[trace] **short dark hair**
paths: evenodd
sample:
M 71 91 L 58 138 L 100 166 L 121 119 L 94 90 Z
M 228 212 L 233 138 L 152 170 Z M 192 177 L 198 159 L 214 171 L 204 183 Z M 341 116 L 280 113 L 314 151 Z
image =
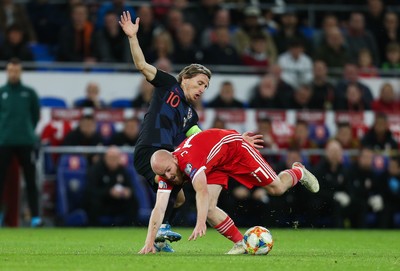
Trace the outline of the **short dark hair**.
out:
M 12 58 L 7 62 L 10 64 L 17 65 L 21 65 L 21 62 L 19 58 L 14 57 Z

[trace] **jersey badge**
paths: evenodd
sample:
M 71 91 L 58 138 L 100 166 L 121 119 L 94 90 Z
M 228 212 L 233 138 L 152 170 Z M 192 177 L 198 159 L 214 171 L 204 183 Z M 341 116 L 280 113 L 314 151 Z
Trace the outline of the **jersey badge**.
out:
M 164 181 L 159 181 L 158 186 L 158 188 L 162 189 L 166 189 L 167 187 L 167 183 Z
M 184 170 L 187 175 L 189 176 L 192 170 L 192 164 L 188 163 L 185 168 L 185 170 Z

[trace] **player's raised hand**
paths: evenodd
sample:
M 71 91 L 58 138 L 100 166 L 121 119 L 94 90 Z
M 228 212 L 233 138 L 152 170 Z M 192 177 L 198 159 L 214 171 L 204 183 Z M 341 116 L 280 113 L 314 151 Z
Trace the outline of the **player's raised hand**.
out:
M 145 244 L 145 246 L 137 253 L 140 254 L 146 254 L 153 253 L 153 254 L 157 252 L 155 247 L 154 244 Z
M 262 144 L 263 142 L 264 144 L 263 135 L 259 134 L 253 134 L 250 132 L 246 132 L 244 133 L 243 133 L 242 137 L 249 143 L 254 147 L 260 149 L 264 147 Z
M 196 225 L 191 235 L 188 239 L 189 241 L 191 240 L 195 240 L 199 237 L 205 236 L 207 227 L 205 223 L 201 223 L 203 224 L 196 224 Z
M 137 34 L 139 27 L 140 18 L 138 17 L 136 18 L 135 23 L 132 23 L 131 18 L 129 11 L 124 11 L 122 15 L 121 14 L 119 23 L 124 32 L 128 37 L 132 37 Z

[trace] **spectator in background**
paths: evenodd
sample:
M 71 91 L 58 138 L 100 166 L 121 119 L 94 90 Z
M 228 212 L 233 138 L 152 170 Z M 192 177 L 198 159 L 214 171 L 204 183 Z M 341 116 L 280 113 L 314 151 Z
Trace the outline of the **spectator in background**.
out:
M 277 81 L 274 76 L 270 75 L 271 74 L 266 74 L 261 78 L 260 82 L 257 86 L 253 88 L 253 96 L 249 102 L 249 108 L 268 109 L 279 109 L 284 108 L 284 106 L 277 96 Z
M 351 199 L 349 211 L 349 216 L 352 228 L 365 228 L 368 226 L 366 220 L 367 214 L 371 212 L 376 214 L 378 217 L 378 226 L 382 228 L 384 223 L 383 218 L 384 205 L 383 198 L 383 183 L 380 175 L 373 170 L 374 157 L 374 153 L 372 149 L 366 148 L 365 147 L 361 149 L 356 163 L 352 164 L 349 168 L 346 178 L 346 182 L 348 182 Z
M 100 86 L 95 82 L 89 82 L 86 87 L 86 94 L 85 98 L 82 99 L 75 102 L 74 106 L 79 108 L 83 108 L 88 107 L 96 109 L 103 109 L 106 107 L 105 103 L 101 100 L 100 95 Z
M 10 0 L 2 0 L 0 4 L 0 33 L 5 33 L 7 28 L 12 25 L 17 24 L 23 26 L 24 30 L 27 34 L 27 42 L 36 42 L 36 34 L 32 26 L 32 24 L 26 11 L 24 5 L 17 3 L 13 3 L 16 1 Z
M 315 197 L 309 198 L 308 212 L 311 216 L 311 225 L 318 227 L 335 227 L 340 228 L 344 227 L 344 219 L 348 217 L 351 199 L 349 189 L 349 185 L 345 177 L 347 173 L 346 169 L 343 163 L 343 150 L 339 142 L 332 140 L 327 143 L 325 150 L 325 156 L 321 158 L 321 160 L 314 168 L 315 175 L 321 182 L 321 188 L 319 192 Z M 327 218 L 334 221 L 323 221 Z
M 219 27 L 216 31 L 216 42 L 204 49 L 203 53 L 204 57 L 203 62 L 207 64 L 222 65 L 241 65 L 240 57 L 237 51 L 233 45 L 232 45 L 230 33 L 228 28 L 224 27 Z
M 154 15 L 153 10 L 150 5 L 146 4 L 142 5 L 137 8 L 137 15 L 140 19 L 140 26 L 137 34 L 140 41 L 141 46 L 143 49 L 146 56 L 151 47 L 154 41 L 153 41 L 158 25 L 154 19 Z
M 192 24 L 195 27 L 198 37 L 195 39 L 200 42 L 200 37 L 204 30 L 211 26 L 216 13 L 221 9 L 221 1 L 217 0 L 199 0 L 197 5 L 193 5 L 190 7 L 184 10 L 185 12 L 186 21 Z
M 177 34 L 177 38 L 176 43 L 174 46 L 174 52 L 172 57 L 174 64 L 185 64 L 198 63 L 202 57 L 202 53 L 200 48 L 195 42 L 195 29 L 191 24 L 187 23 L 183 23 L 180 30 Z
M 315 31 L 314 35 L 313 36 L 313 46 L 314 48 L 318 48 L 322 45 L 326 43 L 327 39 L 327 33 L 333 28 L 339 28 L 338 18 L 333 14 L 327 14 L 323 17 L 322 22 L 322 24 L 321 29 Z
M 57 33 L 61 27 L 63 23 L 63 19 L 60 15 L 61 11 L 59 7 L 51 1 L 47 0 L 36 0 L 32 1 L 29 1 L 27 5 L 27 10 L 29 14 L 29 17 L 37 37 L 37 43 L 42 44 L 51 45 L 52 47 L 56 45 L 58 41 L 58 37 L 53 33 Z M 29 27 L 28 24 L 24 24 L 24 27 Z
M 367 10 L 364 15 L 366 28 L 367 29 L 372 33 L 375 40 L 379 37 L 379 35 L 383 28 L 384 16 L 386 12 L 386 9 L 384 4 L 382 0 L 367 0 Z
M 340 97 L 337 99 L 335 99 L 335 104 L 334 109 L 337 110 L 362 112 L 365 110 L 370 110 L 371 108 L 371 103 L 367 103 L 363 98 L 363 94 L 361 89 L 358 85 L 354 83 L 351 83 L 347 85 L 345 97 Z
M 118 15 L 110 11 L 105 14 L 104 19 L 104 27 L 96 31 L 94 35 L 95 52 L 95 56 L 97 60 L 103 62 L 122 63 L 131 61 L 129 42 L 126 40 L 124 32 L 121 29 L 118 22 Z
M 273 10 L 274 9 L 264 9 L 266 10 L 262 11 L 262 16 L 260 19 L 264 29 L 269 32 L 272 36 L 273 35 L 279 30 L 279 25 L 277 21 L 276 22 L 275 14 Z
M 132 103 L 132 107 L 135 108 L 146 108 L 149 106 L 154 90 L 154 86 L 147 81 L 147 80 L 143 78 L 141 82 L 139 90 L 139 94 L 133 99 Z
M 231 36 L 233 35 L 236 30 L 236 27 L 231 21 L 230 11 L 227 9 L 223 9 L 223 8 L 216 11 L 213 21 L 213 24 L 204 30 L 201 36 L 201 47 L 205 48 L 207 47 L 216 41 L 216 29 L 220 27 L 227 27 L 229 30 Z
M 168 58 L 166 59 L 172 60 L 173 55 L 174 51 L 174 46 L 172 38 L 169 32 L 163 30 L 163 31 L 159 32 L 154 36 L 153 43 L 151 48 L 148 52 L 146 59 L 148 59 L 149 63 L 154 63 L 158 60 L 164 58 Z
M 274 77 L 276 81 L 277 95 L 280 101 L 284 108 L 288 108 L 292 105 L 294 92 L 294 88 L 289 84 L 282 78 L 282 69 L 279 65 L 275 64 L 269 66 L 268 72 Z
M 29 47 L 27 38 L 23 28 L 17 24 L 13 24 L 8 27 L 6 33 L 6 39 L 3 44 L 0 48 L 0 60 L 8 61 L 12 58 L 17 58 L 23 61 L 33 61 L 33 55 Z
M 311 140 L 310 135 L 309 125 L 307 121 L 301 120 L 297 120 L 296 125 L 295 123 L 294 131 L 292 136 L 289 140 L 288 146 L 289 148 L 300 149 L 310 149 L 317 148 L 317 144 Z
M 395 12 L 388 12 L 385 14 L 384 21 L 384 26 L 379 33 L 379 35 L 377 39 L 378 43 L 379 50 L 380 56 L 382 61 L 388 60 L 390 59 L 387 59 L 386 49 L 388 45 L 389 44 L 394 42 L 399 44 L 400 42 L 400 31 L 398 14 Z
M 368 49 L 364 48 L 363 48 L 359 50 L 358 55 L 359 76 L 359 77 L 364 78 L 378 77 L 379 76 L 377 66 L 373 63 L 372 54 Z
M 382 67 L 383 71 L 396 71 L 400 70 L 400 44 L 396 42 L 392 42 L 387 45 L 386 50 L 386 60 L 388 61 L 383 62 Z
M 135 221 L 137 215 L 138 203 L 134 193 L 131 178 L 126 168 L 122 165 L 121 158 L 121 152 L 117 147 L 113 146 L 108 148 L 103 158 L 94 164 L 88 169 L 87 178 L 88 183 L 87 188 L 87 211 L 90 226 L 131 226 Z M 103 222 L 105 216 L 113 224 L 105 225 Z
M 302 84 L 309 84 L 313 79 L 313 66 L 311 58 L 306 54 L 304 52 L 304 46 L 300 40 L 292 40 L 288 46 L 288 50 L 278 56 L 278 64 L 282 70 L 282 79 L 291 86 L 295 89 Z
M 212 108 L 243 108 L 244 104 L 235 98 L 234 93 L 234 87 L 232 82 L 228 81 L 225 81 L 221 83 L 220 88 L 219 95 L 207 104 L 207 107 Z
M 392 84 L 388 83 L 384 83 L 381 87 L 378 99 L 374 100 L 371 106 L 372 110 L 376 112 L 391 113 L 399 113 L 400 111 L 400 103 L 398 99 L 398 94 L 396 94 Z
M 373 100 L 373 96 L 371 91 L 368 86 L 359 81 L 359 70 L 357 65 L 353 63 L 349 62 L 350 63 L 346 63 L 343 69 L 343 78 L 337 82 L 335 90 L 336 90 L 335 95 L 335 102 L 342 101 L 346 100 L 346 96 L 348 85 L 352 84 L 356 84 L 361 91 L 362 101 L 363 99 L 363 104 L 371 104 Z
M 101 135 L 97 131 L 97 124 L 95 119 L 93 115 L 85 113 L 81 117 L 79 121 L 78 126 L 67 134 L 64 139 L 62 145 L 67 146 L 96 146 L 102 144 L 102 139 Z M 99 156 L 91 154 L 86 156 L 88 161 L 88 164 L 92 164 L 98 160 Z
M 360 146 L 360 141 L 357 136 L 354 135 L 353 132 L 351 125 L 347 122 L 339 122 L 341 123 L 337 123 L 337 130 L 336 134 L 334 138 L 337 142 L 339 142 L 342 148 L 342 149 L 346 150 L 353 149 L 358 149 Z
M 140 126 L 140 122 L 138 118 L 132 117 L 133 118 L 128 118 L 124 120 L 123 126 L 123 130 L 119 132 L 113 134 L 113 135 L 110 141 L 110 145 L 123 146 L 135 146 L 139 135 Z
M 226 125 L 225 121 L 218 117 L 218 116 L 216 117 L 215 117 L 212 126 L 211 124 L 211 128 L 226 129 Z
M 345 43 L 345 40 L 342 33 L 338 27 L 331 27 L 325 31 L 325 39 L 319 47 L 318 46 L 315 55 L 314 53 L 314 58 L 323 60 L 329 68 L 341 68 L 350 61 L 351 57 L 349 49 Z
M 297 87 L 297 88 L 294 93 L 292 109 L 304 110 L 315 109 L 320 109 L 321 104 L 320 102 L 316 104 L 312 102 L 313 91 L 310 85 L 308 84 L 302 84 Z
M 389 127 L 388 119 L 386 114 L 382 113 L 376 113 L 375 116 L 375 120 L 372 126 L 369 130 L 364 136 L 361 141 L 361 145 L 372 149 L 376 151 L 394 151 L 398 149 L 398 143 L 394 140 L 393 135 Z
M 101 29 L 104 25 L 104 18 L 107 13 L 107 12 L 111 11 L 115 14 L 122 14 L 123 11 L 129 11 L 132 17 L 132 18 L 136 18 L 136 14 L 134 9 L 130 5 L 125 3 L 127 1 L 123 0 L 113 0 L 111 1 L 106 1 L 102 3 L 98 10 L 96 18 L 96 29 Z
M 244 17 L 242 24 L 233 35 L 232 38 L 233 43 L 239 55 L 248 54 L 248 50 L 252 49 L 252 43 L 254 43 L 254 38 L 257 38 L 257 40 L 264 40 L 265 44 L 260 52 L 257 52 L 258 54 L 263 53 L 268 59 L 268 63 L 275 63 L 277 58 L 277 50 L 273 39 L 269 32 L 265 31 L 262 26 L 260 22 L 261 11 L 258 7 L 254 6 L 249 6 L 244 9 L 243 13 Z
M 37 138 L 35 134 L 35 128 L 39 120 L 40 112 L 40 106 L 37 94 L 33 89 L 21 83 L 22 66 L 18 59 L 13 59 L 6 65 L 7 83 L 0 88 L 0 226 L 4 217 L 2 202 L 3 191 L 6 175 L 13 157 L 16 156 L 20 165 L 22 168 L 26 187 L 31 218 L 31 227 L 40 227 L 43 223 L 39 215 L 39 197 L 36 182 L 35 146 L 37 143 Z
M 353 61 L 357 61 L 358 51 L 363 48 L 367 49 L 371 52 L 373 60 L 374 65 L 379 65 L 380 63 L 377 47 L 375 40 L 373 36 L 365 27 L 365 22 L 364 15 L 359 12 L 352 12 L 349 19 L 347 31 L 346 29 L 345 33 L 345 37 L 349 50 L 351 56 L 353 56 Z
M 266 52 L 266 47 L 268 46 L 264 35 L 259 35 L 255 34 L 250 37 L 250 43 L 248 48 L 246 48 L 241 56 L 241 60 L 244 65 L 254 67 L 264 68 L 268 68 L 272 59 L 271 60 L 269 56 Z
M 72 7 L 71 14 L 71 23 L 64 26 L 61 30 L 59 35 L 58 52 L 58 57 L 57 57 L 59 61 L 76 62 L 95 62 L 92 40 L 94 31 L 94 27 L 92 23 L 88 20 L 88 9 L 86 5 L 82 4 L 77 4 Z
M 324 61 L 320 60 L 315 60 L 313 64 L 313 79 L 311 83 L 312 92 L 313 92 L 311 100 L 311 104 L 314 104 L 316 107 L 316 109 L 329 110 L 333 109 L 335 88 L 331 82 L 329 82 L 328 73 L 328 69 Z
M 170 8 L 167 13 L 164 24 L 156 31 L 165 31 L 169 33 L 174 44 L 175 43 L 176 43 L 178 33 L 179 33 L 180 29 L 185 22 L 186 21 L 184 15 L 183 11 L 177 8 Z
M 257 130 L 256 134 L 259 134 L 263 136 L 263 138 L 264 142 L 262 144 L 264 148 L 275 150 L 279 149 L 279 147 L 276 138 L 277 137 L 274 133 L 274 131 L 272 127 L 272 123 L 271 119 L 267 118 L 261 118 L 257 120 Z M 295 161 L 299 161 L 301 160 L 297 160 Z
M 298 19 L 297 14 L 292 10 L 288 9 L 281 15 L 280 20 L 281 24 L 280 28 L 276 34 L 274 35 L 274 39 L 276 47 L 278 51 L 278 55 L 288 51 L 292 40 L 298 40 L 303 46 L 303 47 L 308 54 L 311 52 L 311 44 L 307 38 L 303 34 L 300 30 L 298 24 Z

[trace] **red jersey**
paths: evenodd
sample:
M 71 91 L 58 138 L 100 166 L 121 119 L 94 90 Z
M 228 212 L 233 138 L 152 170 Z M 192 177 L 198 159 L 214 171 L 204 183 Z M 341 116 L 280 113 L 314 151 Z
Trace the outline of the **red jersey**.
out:
M 249 188 L 256 186 L 265 186 L 272 182 L 277 176 L 275 172 L 262 157 L 258 150 L 257 150 L 243 139 L 242 135 L 233 130 L 210 129 L 191 136 L 181 143 L 173 153 L 177 157 L 179 169 L 191 180 L 195 180 L 196 176 L 202 171 L 207 175 L 207 184 L 217 184 L 227 188 L 228 182 L 228 178 L 231 177 Z M 159 190 L 170 191 L 173 185 L 167 181 L 163 181 L 159 183 Z

